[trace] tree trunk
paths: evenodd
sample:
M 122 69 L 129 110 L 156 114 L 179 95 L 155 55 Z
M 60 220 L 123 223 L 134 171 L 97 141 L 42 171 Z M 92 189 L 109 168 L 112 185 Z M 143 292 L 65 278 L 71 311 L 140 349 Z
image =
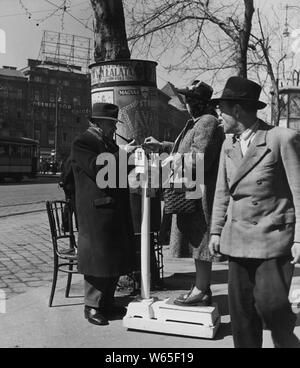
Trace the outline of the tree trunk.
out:
M 239 43 L 237 59 L 238 75 L 241 77 L 247 78 L 247 53 L 251 31 L 252 25 L 252 19 L 254 11 L 253 0 L 244 0 L 245 9 L 244 14 L 244 23 L 242 27 L 239 32 Z
M 247 48 L 245 52 L 245 48 L 241 46 L 242 40 L 240 39 L 239 43 L 240 41 L 239 47 L 236 48 L 236 62 L 238 74 L 239 77 L 247 78 Z
M 94 21 L 95 45 L 94 54 L 95 62 L 107 61 L 124 60 L 130 59 L 130 52 L 128 46 L 125 25 L 124 10 L 122 0 L 90 0 L 92 6 L 94 11 L 95 20 Z

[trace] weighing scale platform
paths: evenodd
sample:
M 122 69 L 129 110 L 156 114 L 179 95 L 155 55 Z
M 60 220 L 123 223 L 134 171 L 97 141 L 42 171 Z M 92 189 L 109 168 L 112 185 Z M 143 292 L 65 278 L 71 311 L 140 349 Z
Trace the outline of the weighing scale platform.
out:
M 214 338 L 220 323 L 220 316 L 218 310 L 217 303 L 207 307 L 194 307 L 178 306 L 172 303 L 172 300 L 168 299 L 162 301 L 158 301 L 153 298 L 151 299 L 143 299 L 139 301 L 134 301 L 128 305 L 127 313 L 123 320 L 123 326 L 129 329 L 150 331 L 153 332 L 210 339 Z

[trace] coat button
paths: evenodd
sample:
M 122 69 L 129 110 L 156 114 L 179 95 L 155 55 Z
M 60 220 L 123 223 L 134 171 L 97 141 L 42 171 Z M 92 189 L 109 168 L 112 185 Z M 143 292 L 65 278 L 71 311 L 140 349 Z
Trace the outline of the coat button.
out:
M 254 201 L 252 201 L 252 204 L 256 206 L 257 204 L 258 206 L 258 202 Z
M 261 185 L 262 184 L 262 180 L 257 180 L 256 184 L 257 182 L 257 185 Z
M 252 222 L 253 225 L 257 225 L 258 223 L 255 221 Z

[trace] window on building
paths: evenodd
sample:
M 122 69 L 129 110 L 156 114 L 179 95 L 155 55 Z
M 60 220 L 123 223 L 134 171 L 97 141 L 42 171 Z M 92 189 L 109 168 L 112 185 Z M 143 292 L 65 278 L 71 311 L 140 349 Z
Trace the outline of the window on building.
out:
M 54 135 L 55 137 L 54 131 L 49 131 L 48 134 L 48 143 L 49 145 L 53 145 L 54 143 Z
M 81 120 L 80 116 L 77 116 L 76 119 L 76 123 L 79 124 Z
M 51 85 L 55 85 L 56 83 L 56 79 L 54 78 L 50 78 L 50 81 L 49 81 Z
M 18 99 L 22 99 L 23 95 L 23 93 L 22 89 L 17 89 L 17 97 Z
M 37 82 L 42 82 L 42 77 L 40 76 L 34 76 L 34 81 Z
M 37 129 L 34 131 L 35 137 L 35 139 L 39 141 L 40 141 L 41 133 L 39 129 Z
M 67 133 L 63 133 L 63 142 L 67 142 Z
M 34 93 L 34 100 L 36 101 L 40 101 L 40 91 L 39 90 L 35 90 Z
M 75 96 L 77 97 L 73 97 L 73 105 L 76 106 L 80 106 L 81 105 L 81 101 L 79 96 Z
M 18 110 L 17 113 L 17 118 L 20 119 L 22 115 L 20 110 Z
M 70 82 L 68 80 L 64 80 L 63 83 L 64 86 L 70 86 Z
M 7 102 L 4 102 L 3 105 L 3 114 L 7 115 L 9 111 Z
M 9 145 L 4 143 L 0 144 L 0 158 L 3 157 L 8 156 L 9 154 Z

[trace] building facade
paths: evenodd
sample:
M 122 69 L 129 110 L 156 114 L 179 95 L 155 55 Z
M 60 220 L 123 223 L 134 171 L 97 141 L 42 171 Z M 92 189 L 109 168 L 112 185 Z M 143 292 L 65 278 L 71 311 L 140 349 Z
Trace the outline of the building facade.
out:
M 41 156 L 48 156 L 55 153 L 57 161 L 65 158 L 70 152 L 71 143 L 76 136 L 86 129 L 88 116 L 90 112 L 91 99 L 90 96 L 90 75 L 82 73 L 80 67 L 68 67 L 61 64 L 47 63 L 36 60 L 29 59 L 27 68 L 21 69 L 27 79 L 28 90 L 27 95 L 27 118 L 28 136 L 34 139 L 40 140 Z
M 27 136 L 26 118 L 27 116 L 27 100 L 28 86 L 27 79 L 22 72 L 18 71 L 15 67 L 3 66 L 0 70 L 0 135 L 5 136 L 14 136 L 16 137 Z

